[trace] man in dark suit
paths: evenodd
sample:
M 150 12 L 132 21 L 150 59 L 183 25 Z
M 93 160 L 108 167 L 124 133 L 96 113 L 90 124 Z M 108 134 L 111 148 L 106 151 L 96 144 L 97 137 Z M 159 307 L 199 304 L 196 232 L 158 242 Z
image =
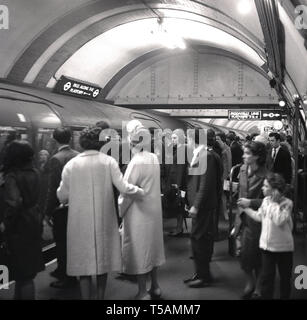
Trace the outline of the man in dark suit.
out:
M 230 142 L 231 140 L 230 145 L 232 157 L 232 166 L 242 163 L 243 150 L 239 142 L 239 137 L 235 136 L 235 135 L 231 133 L 227 135 Z
M 75 284 L 75 278 L 68 277 L 66 273 L 66 257 L 67 253 L 66 250 L 67 222 L 68 208 L 59 208 L 60 204 L 57 198 L 56 192 L 61 180 L 62 171 L 67 162 L 77 155 L 77 151 L 71 149 L 69 145 L 71 138 L 71 133 L 69 128 L 60 127 L 54 130 L 53 137 L 57 143 L 58 147 L 58 152 L 51 157 L 47 164 L 48 176 L 48 185 L 45 205 L 44 208 L 44 214 L 47 220 L 52 221 L 54 238 L 56 245 L 56 252 L 58 267 L 51 275 L 58 279 L 58 281 L 52 282 L 50 286 L 57 288 L 66 288 Z
M 207 147 L 199 140 L 199 130 L 196 130 L 194 140 L 195 144 L 195 148 L 193 153 L 193 157 L 190 163 L 187 187 L 187 197 L 189 208 L 189 212 L 192 219 L 191 242 L 195 265 L 196 273 L 193 277 L 184 281 L 185 283 L 189 283 L 189 287 L 198 288 L 206 286 L 211 282 L 210 263 L 213 252 L 215 228 L 215 217 L 217 208 L 221 198 L 222 190 L 222 165 L 219 156 L 213 151 L 213 147 L 215 140 L 215 132 L 210 128 L 207 132 Z M 188 143 L 191 144 L 193 137 L 188 135 Z M 205 171 L 201 168 L 205 165 Z M 196 168 L 201 170 L 195 171 Z
M 272 148 L 271 153 L 271 160 L 272 158 L 271 166 L 271 170 L 272 172 L 281 174 L 284 178 L 287 184 L 291 184 L 292 173 L 291 156 L 288 150 L 287 150 L 281 146 L 281 138 L 279 134 L 280 133 L 272 132 L 269 135 L 269 140 Z

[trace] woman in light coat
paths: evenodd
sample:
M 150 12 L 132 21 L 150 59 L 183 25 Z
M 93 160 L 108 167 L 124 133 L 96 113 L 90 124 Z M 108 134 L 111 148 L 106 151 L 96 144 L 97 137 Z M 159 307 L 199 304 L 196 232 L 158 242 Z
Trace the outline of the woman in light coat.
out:
M 157 267 L 161 265 L 165 262 L 163 235 L 162 215 L 160 181 L 160 170 L 158 158 L 155 154 L 149 152 L 151 143 L 151 139 L 149 131 L 139 126 L 134 132 L 130 132 L 130 142 L 133 148 L 132 152 L 134 155 L 126 170 L 125 177 L 129 183 L 138 185 L 144 190 L 145 194 L 141 199 L 133 199 L 129 197 L 121 195 L 119 201 L 120 216 L 123 217 L 122 244 L 123 272 L 127 274 L 137 275 L 138 283 L 138 293 L 135 299 L 150 300 L 150 295 L 157 297 L 161 295 L 161 291 L 158 283 L 157 272 Z M 149 273 L 151 277 L 151 288 L 148 294 L 146 287 L 146 280 Z M 138 143 L 141 135 L 143 139 L 142 143 Z
M 88 129 L 84 129 L 80 137 L 80 145 L 85 151 L 77 156 L 67 163 L 62 172 L 62 180 L 57 191 L 58 198 L 63 203 L 69 203 L 67 234 L 67 274 L 71 276 L 80 276 L 80 283 L 82 298 L 89 299 L 91 295 L 91 276 L 97 275 L 97 294 L 99 299 L 103 300 L 108 272 L 121 270 L 121 254 L 120 241 L 113 189 L 113 184 L 121 193 L 142 194 L 143 190 L 124 181 L 117 162 L 114 158 L 99 152 L 102 146 L 99 137 L 102 128 L 94 127 Z

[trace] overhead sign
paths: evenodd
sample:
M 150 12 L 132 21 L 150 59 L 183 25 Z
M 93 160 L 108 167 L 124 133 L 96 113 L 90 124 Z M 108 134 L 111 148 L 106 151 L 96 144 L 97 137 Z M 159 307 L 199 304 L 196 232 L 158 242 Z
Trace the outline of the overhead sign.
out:
M 251 120 L 281 120 L 282 118 L 282 114 L 280 110 L 229 110 L 228 113 L 228 119 L 231 120 L 238 120 L 242 121 Z
M 76 80 L 63 76 L 58 81 L 54 89 L 54 92 L 58 92 L 57 93 L 69 95 L 81 98 L 90 99 L 95 99 L 100 94 L 101 90 L 99 86 Z
M 228 119 L 231 120 L 261 120 L 261 112 L 260 110 L 256 111 L 246 110 L 229 110 L 228 113 Z
M 282 118 L 282 114 L 280 110 L 263 110 L 261 111 L 262 113 L 262 120 L 281 120 Z

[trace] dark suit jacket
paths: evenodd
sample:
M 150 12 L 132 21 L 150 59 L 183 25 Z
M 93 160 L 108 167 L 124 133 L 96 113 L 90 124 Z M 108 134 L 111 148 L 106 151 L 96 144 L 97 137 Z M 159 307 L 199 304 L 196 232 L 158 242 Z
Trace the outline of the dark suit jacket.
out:
M 51 157 L 47 164 L 48 176 L 48 183 L 46 199 L 44 209 L 44 214 L 48 216 L 52 215 L 56 207 L 60 204 L 57 198 L 56 192 L 61 180 L 62 171 L 67 162 L 76 156 L 79 153 L 67 146 L 61 150 Z
M 188 175 L 187 192 L 187 199 L 190 207 L 195 206 L 198 210 L 197 218 L 193 219 L 191 235 L 195 238 L 200 238 L 209 232 L 213 232 L 214 227 L 213 222 L 214 215 L 220 201 L 222 192 L 222 163 L 219 156 L 213 151 L 205 150 L 203 149 L 200 153 L 199 157 L 207 157 L 207 169 L 205 173 L 200 175 Z
M 243 162 L 242 161 L 243 152 L 242 148 L 239 143 L 238 143 L 234 141 L 231 145 L 230 148 L 231 148 L 232 160 L 232 166 L 234 166 Z
M 282 175 L 286 181 L 286 183 L 290 184 L 291 182 L 292 174 L 291 157 L 289 152 L 284 149 L 281 146 L 275 158 L 275 160 L 272 167 L 272 171 L 275 173 L 278 173 Z
M 167 188 L 169 188 L 170 189 L 172 184 L 177 184 L 180 190 L 186 190 L 186 175 L 188 160 L 187 162 L 187 157 L 186 146 L 184 145 L 180 145 L 179 148 L 175 147 L 174 146 L 173 153 L 173 163 L 171 164 L 166 164 L 166 171 L 167 179 L 166 177 Z M 179 153 L 180 157 L 184 157 L 184 159 L 177 160 Z M 179 162 L 183 162 L 185 159 L 185 163 L 181 163 Z

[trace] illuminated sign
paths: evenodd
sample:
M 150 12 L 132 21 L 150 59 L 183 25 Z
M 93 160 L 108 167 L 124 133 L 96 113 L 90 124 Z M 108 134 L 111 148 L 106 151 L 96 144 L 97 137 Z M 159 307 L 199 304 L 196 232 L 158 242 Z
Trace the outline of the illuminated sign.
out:
M 68 77 L 62 76 L 58 82 L 57 83 L 54 89 L 54 92 L 73 96 L 88 99 L 95 99 L 99 95 L 101 91 L 100 87 L 95 85 L 83 82 L 69 78 Z
M 228 113 L 228 119 L 231 120 L 261 120 L 261 112 L 260 110 L 256 111 L 244 110 L 229 110 Z
M 282 114 L 280 110 L 262 110 L 262 120 L 281 120 L 282 118 Z
M 231 120 L 237 120 L 241 121 L 252 120 L 281 120 L 282 118 L 282 114 L 280 110 L 229 110 L 228 113 L 228 119 Z

